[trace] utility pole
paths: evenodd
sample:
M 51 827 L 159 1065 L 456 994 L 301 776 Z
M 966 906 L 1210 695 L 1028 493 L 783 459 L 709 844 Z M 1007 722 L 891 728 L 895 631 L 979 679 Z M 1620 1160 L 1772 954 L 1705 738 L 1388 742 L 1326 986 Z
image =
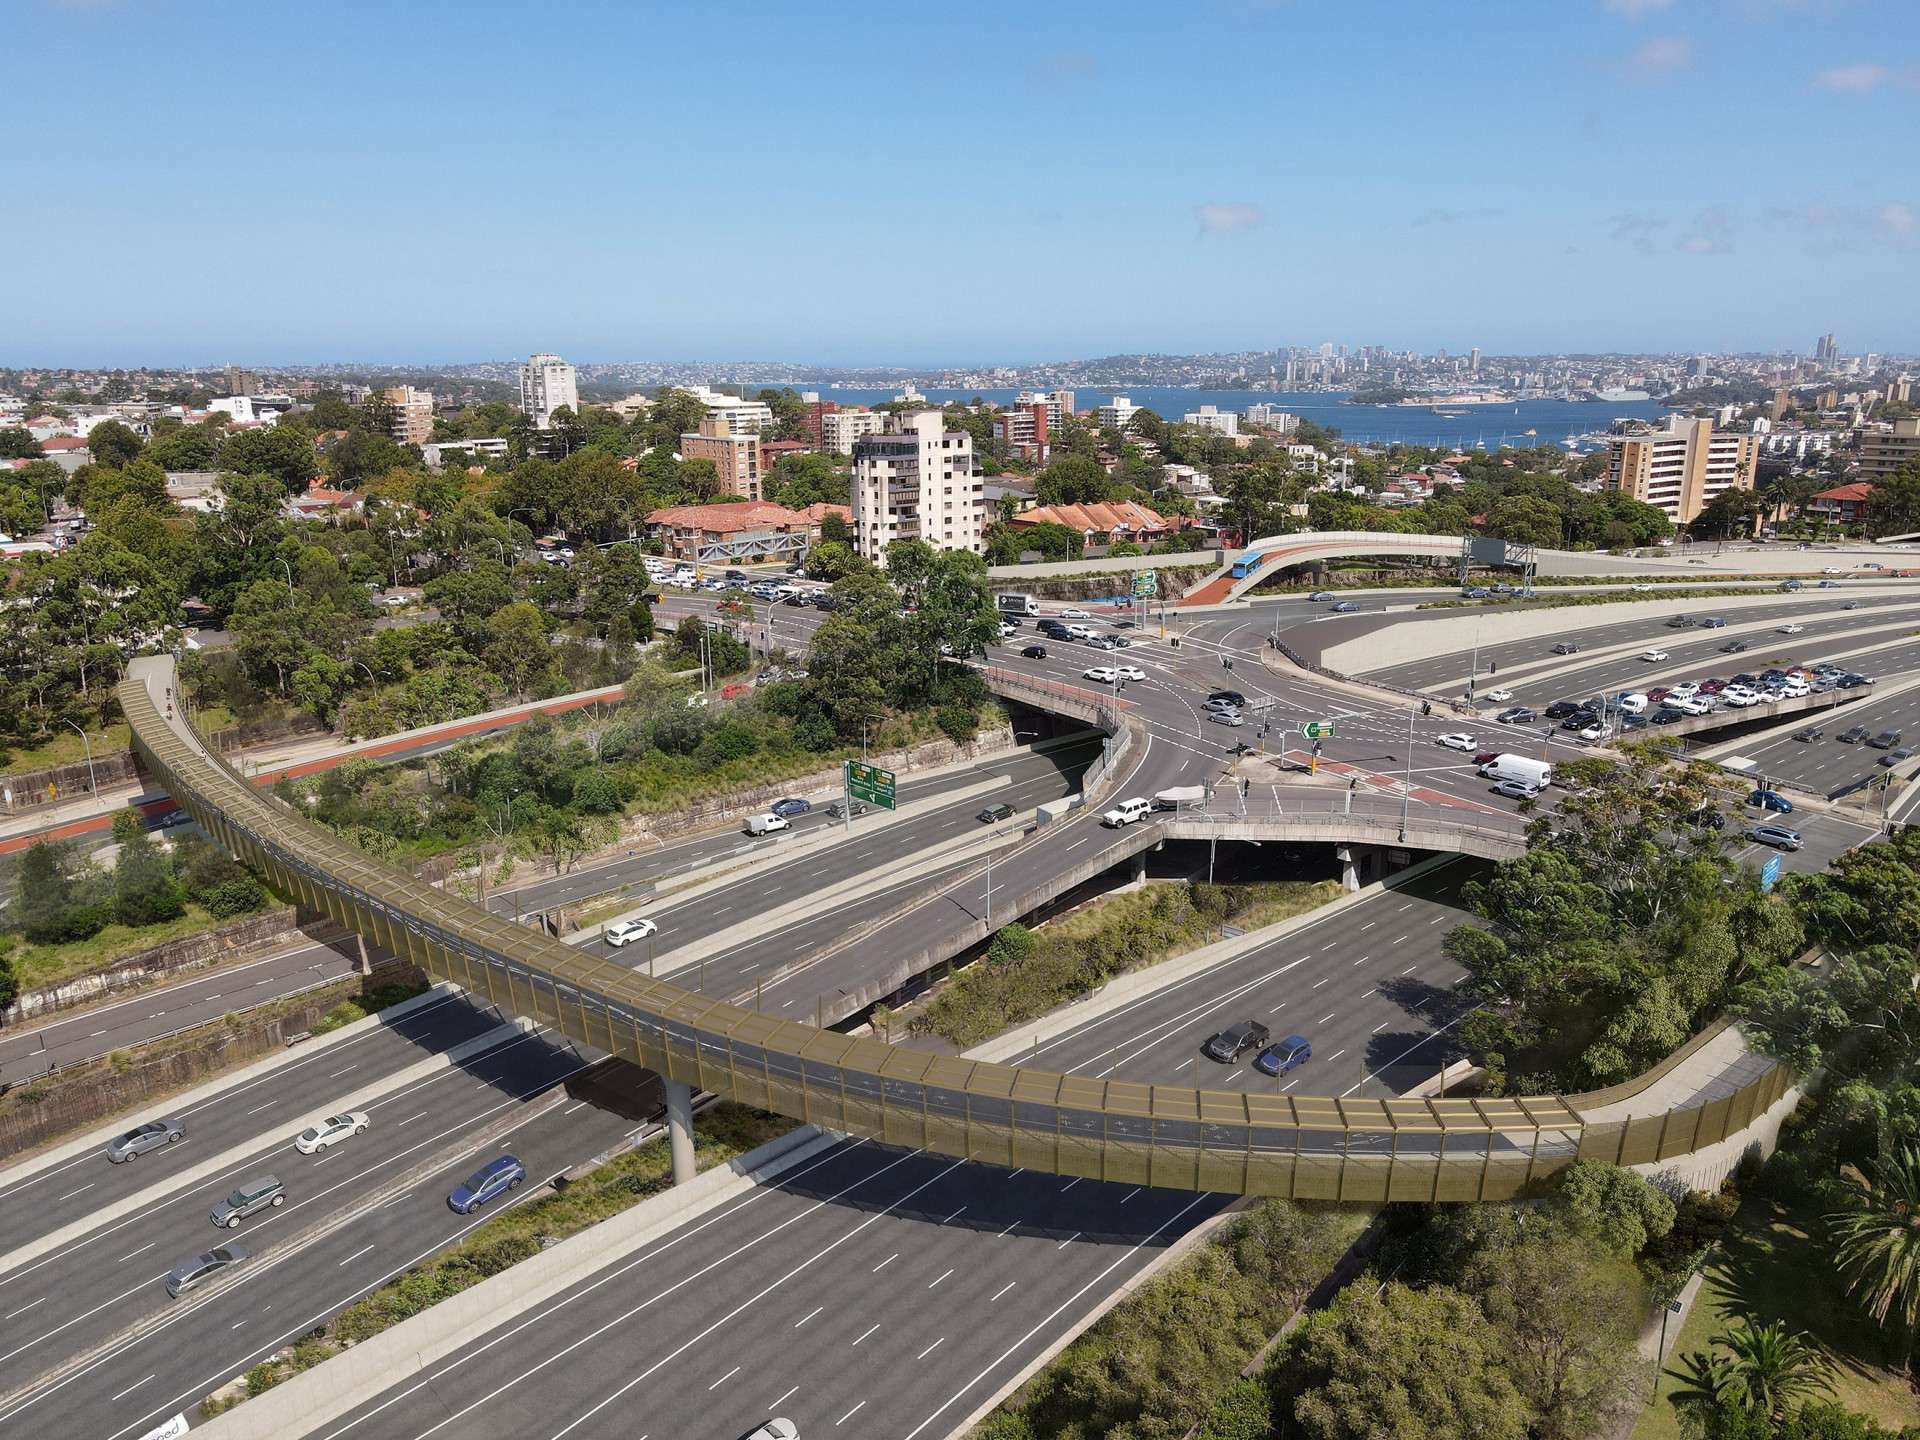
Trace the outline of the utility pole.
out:
M 94 764 L 91 754 L 90 741 L 85 731 L 70 719 L 63 722 L 81 736 L 89 774 L 89 791 L 97 798 L 98 790 Z

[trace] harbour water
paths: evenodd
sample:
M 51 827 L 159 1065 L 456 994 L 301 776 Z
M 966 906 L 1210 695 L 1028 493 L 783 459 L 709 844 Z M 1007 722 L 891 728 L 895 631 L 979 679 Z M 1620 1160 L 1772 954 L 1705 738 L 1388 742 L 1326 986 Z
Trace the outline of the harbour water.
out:
M 1500 404 L 1440 407 L 1460 414 L 1434 414 L 1423 406 L 1351 405 L 1341 392 L 1250 392 L 1139 386 L 1117 389 L 1075 389 L 1075 408 L 1088 411 L 1118 392 L 1171 421 L 1208 403 L 1223 411 L 1243 412 L 1252 404 L 1269 403 L 1321 426 L 1338 428 L 1345 440 L 1375 443 L 1400 443 L 1458 449 L 1559 445 L 1574 436 L 1603 432 L 1615 418 L 1657 420 L 1664 413 L 1656 401 L 1573 402 L 1554 399 L 1519 400 Z M 820 398 L 846 404 L 873 404 L 893 399 L 898 389 L 819 388 Z M 1018 392 L 1012 388 L 969 391 L 930 389 L 923 392 L 930 402 L 967 401 L 977 396 L 1001 405 L 1012 403 Z

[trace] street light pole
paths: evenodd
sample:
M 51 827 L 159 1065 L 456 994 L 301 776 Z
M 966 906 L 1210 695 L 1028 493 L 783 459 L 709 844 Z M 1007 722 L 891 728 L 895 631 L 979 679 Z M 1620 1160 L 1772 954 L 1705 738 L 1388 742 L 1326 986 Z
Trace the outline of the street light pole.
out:
M 1403 809 L 1400 828 L 1400 839 L 1404 841 L 1410 817 L 1411 773 L 1411 764 L 1414 742 L 1414 711 L 1410 706 L 1406 757 L 1403 784 Z
M 63 721 L 69 728 L 73 728 L 81 737 L 89 773 L 89 790 L 97 799 L 98 791 L 94 764 L 91 754 L 90 741 L 85 731 L 71 720 Z

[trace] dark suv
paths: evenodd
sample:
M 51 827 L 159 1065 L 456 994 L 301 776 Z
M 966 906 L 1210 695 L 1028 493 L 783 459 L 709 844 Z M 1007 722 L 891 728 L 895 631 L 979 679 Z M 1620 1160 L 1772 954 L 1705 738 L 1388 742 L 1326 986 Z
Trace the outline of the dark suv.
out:
M 1232 1064 L 1248 1051 L 1266 1048 L 1270 1038 L 1269 1029 L 1262 1023 L 1250 1020 L 1241 1022 L 1213 1035 L 1203 1046 L 1203 1051 L 1209 1058 L 1222 1063 Z

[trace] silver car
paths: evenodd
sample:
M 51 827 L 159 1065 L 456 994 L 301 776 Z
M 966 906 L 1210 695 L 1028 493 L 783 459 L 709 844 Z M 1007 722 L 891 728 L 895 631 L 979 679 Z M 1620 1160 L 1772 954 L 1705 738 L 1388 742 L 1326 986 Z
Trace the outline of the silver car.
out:
M 222 1228 L 236 1228 L 242 1219 L 266 1208 L 276 1208 L 285 1203 L 284 1185 L 277 1177 L 267 1174 L 243 1183 L 214 1207 L 210 1214 L 211 1223 Z
M 249 1252 L 235 1245 L 224 1245 L 177 1263 L 168 1273 L 164 1282 L 169 1295 L 176 1298 L 199 1286 L 226 1268 L 242 1263 L 250 1257 Z
M 148 1151 L 175 1143 L 184 1138 L 185 1124 L 182 1118 L 169 1118 L 145 1123 L 115 1138 L 107 1147 L 106 1155 L 110 1163 L 125 1163 Z

